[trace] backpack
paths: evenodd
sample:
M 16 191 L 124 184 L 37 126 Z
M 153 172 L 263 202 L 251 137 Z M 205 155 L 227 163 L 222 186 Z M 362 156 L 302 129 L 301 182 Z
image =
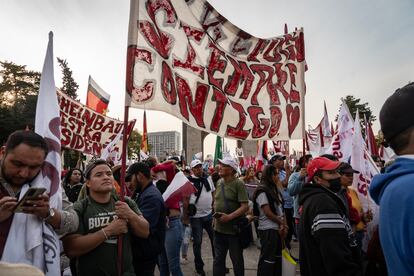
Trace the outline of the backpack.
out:
M 253 212 L 254 216 L 259 217 L 260 215 L 260 206 L 258 206 L 257 201 L 256 202 L 258 196 L 262 193 L 265 193 L 269 202 L 269 207 L 274 214 L 278 214 L 277 213 L 275 206 L 275 201 L 270 193 L 270 191 L 266 188 L 262 186 L 258 186 L 254 194 L 253 199 Z

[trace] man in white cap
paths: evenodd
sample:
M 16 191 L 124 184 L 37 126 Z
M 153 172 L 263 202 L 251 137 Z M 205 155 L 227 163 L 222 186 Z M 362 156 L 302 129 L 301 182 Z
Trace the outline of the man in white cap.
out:
M 203 235 L 203 229 L 205 229 L 208 234 L 211 244 L 214 257 L 214 247 L 213 243 L 214 235 L 214 231 L 212 225 L 212 207 L 215 188 L 211 178 L 204 175 L 201 160 L 195 159 L 190 164 L 191 171 L 192 173 L 189 179 L 197 189 L 196 193 L 191 195 L 189 208 L 190 224 L 192 229 L 193 245 L 195 268 L 198 275 L 205 275 L 204 268 L 203 270 L 204 264 L 201 254 L 201 247 Z
M 214 217 L 216 218 L 215 225 L 215 237 L 214 242 L 215 254 L 213 268 L 213 275 L 218 276 L 224 276 L 226 272 L 225 265 L 227 252 L 229 250 L 234 270 L 234 275 L 239 276 L 244 276 L 244 268 L 243 249 L 237 231 L 235 227 L 235 223 L 239 218 L 243 217 L 248 210 L 248 195 L 243 181 L 235 177 L 238 170 L 238 165 L 235 160 L 230 157 L 226 157 L 221 160 L 219 158 L 219 173 L 221 177 L 217 184 L 215 199 L 215 212 Z

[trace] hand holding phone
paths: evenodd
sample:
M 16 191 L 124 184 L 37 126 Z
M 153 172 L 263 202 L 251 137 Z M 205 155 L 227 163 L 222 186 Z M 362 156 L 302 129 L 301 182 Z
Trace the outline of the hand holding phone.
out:
M 14 208 L 14 212 L 24 212 L 24 208 L 28 206 L 38 207 L 35 205 L 37 204 L 32 204 L 31 201 L 35 201 L 39 200 L 38 197 L 43 194 L 46 190 L 45 188 L 40 188 L 30 187 L 25 194 L 19 201 L 17 204 L 15 210 Z
M 15 197 L 12 197 L 6 196 L 0 199 L 0 222 L 2 222 L 7 219 L 12 215 L 15 208 L 17 204 L 17 201 Z
M 219 212 L 215 212 L 213 215 L 213 217 L 217 219 L 221 217 L 223 214 L 224 213 Z

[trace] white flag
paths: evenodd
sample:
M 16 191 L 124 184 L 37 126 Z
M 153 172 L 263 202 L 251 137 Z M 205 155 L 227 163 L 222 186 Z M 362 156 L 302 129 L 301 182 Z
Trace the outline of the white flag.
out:
M 349 163 L 349 160 L 351 156 L 352 145 L 353 125 L 353 120 L 350 112 L 346 104 L 343 100 L 340 110 L 338 118 L 338 126 L 336 131 L 333 137 L 330 147 L 326 151 L 327 154 L 332 154 L 338 158 L 341 161 Z
M 366 236 L 369 238 L 374 226 L 378 224 L 378 214 L 379 208 L 371 198 L 369 192 L 369 186 L 374 175 L 379 173 L 378 169 L 372 159 L 367 149 L 364 139 L 362 135 L 358 111 L 357 110 L 354 126 L 354 133 L 352 139 L 352 150 L 351 161 L 350 163 L 353 169 L 354 169 L 360 172 L 354 175 L 352 187 L 357 193 L 359 199 L 364 212 L 370 210 L 372 213 L 374 218 L 372 222 L 367 225 L 368 231 Z M 367 246 L 367 241 L 365 240 L 363 246 Z
M 54 80 L 53 57 L 53 33 L 49 32 L 49 41 L 41 77 L 38 99 L 36 109 L 35 132 L 44 137 L 49 147 L 49 151 L 41 171 L 37 177 L 32 181 L 32 187 L 46 187 L 50 199 L 49 203 L 50 207 L 60 210 L 62 209 L 62 192 L 60 182 L 61 169 L 60 148 L 60 116 L 55 84 Z M 14 263 L 25 263 L 35 266 L 41 270 L 47 275 L 60 275 L 60 250 L 59 239 L 52 227 L 44 222 L 36 216 L 20 213 L 16 213 L 7 239 L 3 256 L 2 261 Z M 22 188 L 20 195 L 23 196 L 29 187 L 26 183 Z
M 123 130 L 121 130 L 114 138 L 103 150 L 100 158 L 104 160 L 107 160 L 108 156 L 109 158 L 111 154 L 114 150 L 116 145 L 118 144 L 122 137 L 122 134 Z

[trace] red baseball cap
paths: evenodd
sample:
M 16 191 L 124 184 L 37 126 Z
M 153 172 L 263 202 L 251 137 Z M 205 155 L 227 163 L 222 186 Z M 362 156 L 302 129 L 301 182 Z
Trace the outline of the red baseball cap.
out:
M 319 171 L 329 171 L 337 169 L 341 163 L 338 161 L 333 161 L 327 158 L 323 157 L 317 157 L 310 161 L 307 167 L 308 179 L 311 180 L 316 172 Z

